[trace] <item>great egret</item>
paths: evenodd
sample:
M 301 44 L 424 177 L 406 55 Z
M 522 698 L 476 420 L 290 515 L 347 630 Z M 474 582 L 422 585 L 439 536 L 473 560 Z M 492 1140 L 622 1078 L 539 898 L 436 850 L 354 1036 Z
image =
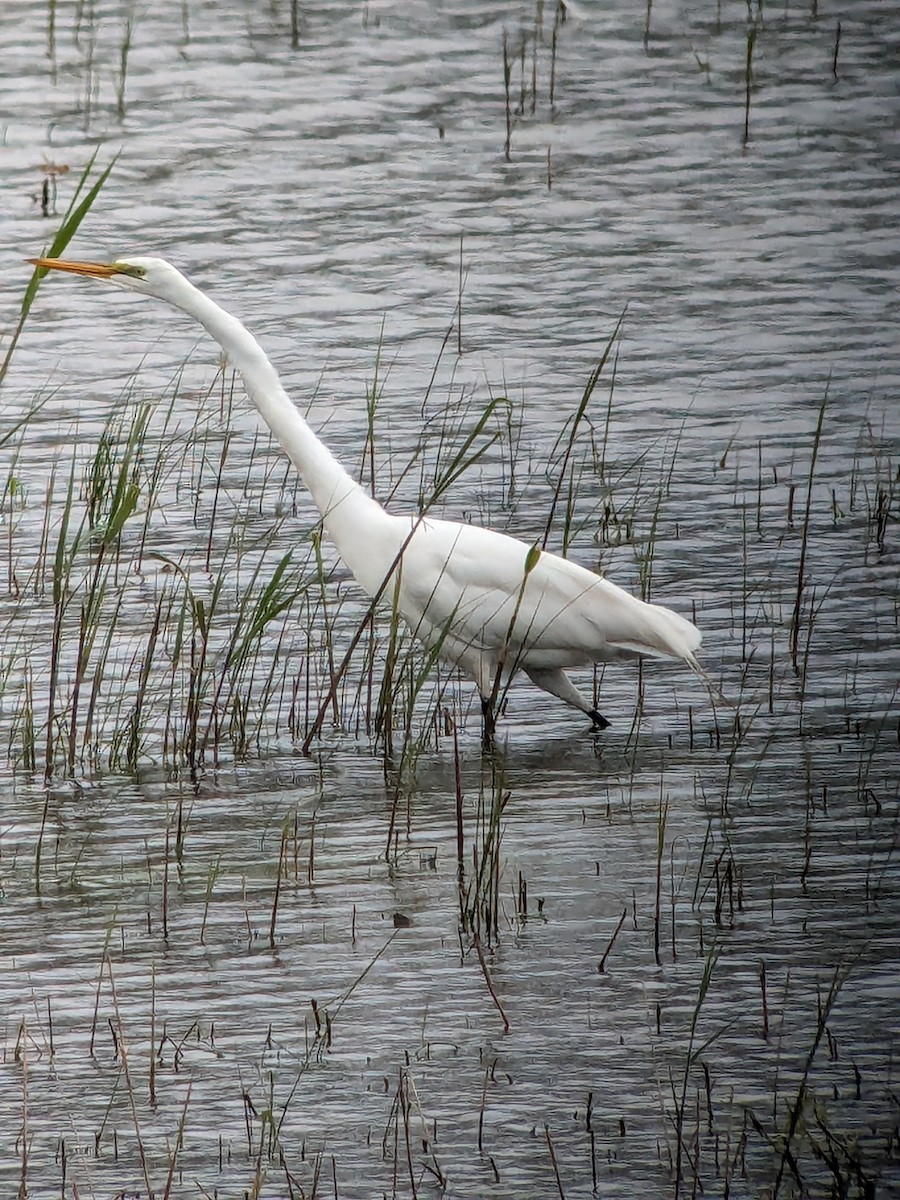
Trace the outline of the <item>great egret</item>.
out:
M 225 352 L 262 417 L 296 467 L 321 514 L 324 527 L 353 576 L 370 598 L 381 594 L 393 602 L 415 636 L 474 678 L 481 697 L 486 744 L 493 741 L 495 703 L 519 669 L 536 685 L 587 715 L 598 730 L 610 724 L 564 673 L 569 668 L 639 656 L 674 657 L 703 675 L 694 653 L 702 639 L 695 625 L 668 608 L 639 600 L 611 582 L 570 561 L 493 530 L 453 521 L 388 514 L 341 466 L 299 413 L 258 343 L 242 324 L 189 282 L 172 264 L 157 257 L 131 257 L 106 264 L 43 258 L 29 260 L 41 269 L 63 271 L 104 281 L 163 301 L 197 320 Z

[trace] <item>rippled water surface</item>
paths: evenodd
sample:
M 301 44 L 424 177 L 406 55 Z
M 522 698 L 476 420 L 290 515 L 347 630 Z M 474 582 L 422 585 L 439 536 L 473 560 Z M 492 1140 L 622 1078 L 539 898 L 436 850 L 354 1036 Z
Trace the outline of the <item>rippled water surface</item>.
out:
M 447 514 L 541 537 L 584 386 L 622 317 L 620 331 L 575 438 L 550 544 L 691 616 L 704 631 L 704 664 L 730 708 L 673 663 L 609 669 L 599 681 L 612 727 L 598 739 L 560 704 L 520 683 L 510 692 L 498 755 L 482 758 L 470 684 L 433 668 L 414 702 L 396 695 L 392 737 L 376 730 L 375 709 L 392 650 L 389 622 L 361 645 L 309 756 L 300 749 L 364 605 L 326 543 L 317 569 L 313 506 L 196 326 L 152 302 L 70 278 L 47 279 L 25 324 L 0 395 L 0 743 L 3 753 L 0 829 L 0 1188 L 4 1195 L 513 1196 L 867 1196 L 900 1194 L 898 1118 L 898 471 L 898 29 L 889 3 L 672 3 L 636 4 L 299 4 L 296 37 L 289 3 L 38 4 L 7 0 L 0 14 L 4 353 L 29 276 L 22 260 L 49 245 L 91 155 L 113 171 L 66 253 L 87 259 L 160 252 L 249 324 L 330 446 L 398 511 L 428 494 L 493 398 L 478 458 L 441 500 Z M 288 607 L 237 655 L 231 638 L 290 549 Z M 128 462 L 137 491 L 117 538 L 109 535 L 117 463 Z M 749 138 L 744 145 L 747 51 L 753 29 Z M 128 438 L 147 401 L 147 427 L 131 460 Z M 204 620 L 210 657 L 197 684 Z

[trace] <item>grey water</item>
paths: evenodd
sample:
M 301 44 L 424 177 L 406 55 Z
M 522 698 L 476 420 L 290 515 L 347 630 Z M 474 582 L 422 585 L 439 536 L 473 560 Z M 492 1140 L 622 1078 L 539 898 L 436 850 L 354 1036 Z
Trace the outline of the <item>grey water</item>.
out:
M 417 475 L 399 473 L 439 401 L 507 396 L 520 424 L 515 455 L 489 453 L 444 497 L 446 513 L 540 537 L 552 496 L 558 442 L 620 317 L 623 329 L 588 411 L 570 554 L 638 592 L 643 582 L 704 629 L 704 665 L 735 710 L 671 663 L 605 672 L 601 687 L 612 728 L 598 741 L 559 704 L 518 684 L 510 694 L 498 759 L 482 759 L 468 683 L 450 681 L 461 727 L 458 780 L 451 739 L 429 743 L 400 787 L 376 744 L 351 730 L 329 729 L 310 759 L 281 725 L 250 754 L 192 775 L 149 755 L 134 776 L 95 769 L 47 783 L 18 760 L 24 677 L 38 690 L 47 670 L 51 608 L 21 585 L 42 547 L 48 480 L 95 444 L 111 410 L 175 394 L 179 439 L 199 420 L 223 435 L 217 348 L 174 311 L 62 276 L 43 283 L 0 394 L 0 466 L 6 484 L 0 530 L 0 921 L 0 1191 L 25 1195 L 491 1196 L 900 1195 L 898 1088 L 898 532 L 900 222 L 896 18 L 887 2 L 582 4 L 301 4 L 295 46 L 289 4 L 5 3 L 0 14 L 2 333 L 13 331 L 32 256 L 46 247 L 90 156 L 116 165 L 67 256 L 165 255 L 250 326 L 331 448 L 354 468 L 363 461 L 369 392 L 378 383 L 379 495 L 413 509 Z M 248 502 L 244 481 L 257 471 L 258 420 L 235 389 L 224 493 L 248 527 L 278 518 L 276 553 L 305 538 L 317 515 L 301 488 L 282 512 L 281 467 L 270 463 Z M 460 921 L 456 805 L 461 796 L 469 877 L 481 806 L 503 793 L 499 930 L 484 949 L 488 978 Z M 186 479 L 166 478 L 152 546 L 201 572 L 208 536 Z M 803 539 L 806 547 L 800 674 L 790 664 L 789 633 Z M 747 44 L 754 27 L 749 139 L 744 143 Z M 23 433 L 5 435 L 40 400 Z

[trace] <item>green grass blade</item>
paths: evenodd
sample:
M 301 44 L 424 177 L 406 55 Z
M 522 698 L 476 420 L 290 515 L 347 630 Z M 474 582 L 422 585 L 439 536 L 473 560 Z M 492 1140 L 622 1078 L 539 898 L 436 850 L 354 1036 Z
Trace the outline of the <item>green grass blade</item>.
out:
M 46 253 L 45 257 L 58 257 L 64 251 L 80 226 L 107 180 L 117 160 L 116 155 L 83 197 L 79 199 L 94 166 L 98 151 L 95 151 L 84 170 L 76 186 L 72 199 L 59 228 Z M 36 267 L 27 286 L 21 303 L 19 319 L 0 369 L 0 384 L 4 379 L 40 284 L 47 271 Z

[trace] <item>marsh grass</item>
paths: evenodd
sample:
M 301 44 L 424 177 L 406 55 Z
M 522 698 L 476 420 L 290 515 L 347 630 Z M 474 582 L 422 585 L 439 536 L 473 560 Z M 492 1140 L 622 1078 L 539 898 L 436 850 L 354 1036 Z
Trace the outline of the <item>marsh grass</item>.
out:
M 2 731 L 11 761 L 47 777 L 103 768 L 132 771 L 148 760 L 199 770 L 205 763 L 247 757 L 286 735 L 307 750 L 330 727 L 375 739 L 397 800 L 413 793 L 417 758 L 465 719 L 452 674 L 438 669 L 439 648 L 427 653 L 410 637 L 389 596 L 381 597 L 379 616 L 334 581 L 334 561 L 314 526 L 303 534 L 279 515 L 297 512 L 296 484 L 265 437 L 254 440 L 238 486 L 231 462 L 233 436 L 210 420 L 185 430 L 174 418 L 180 378 L 161 404 L 125 396 L 91 448 L 78 441 L 45 472 L 43 496 L 31 485 L 27 448 L 31 413 L 5 431 L 6 647 L 0 678 L 17 705 Z M 444 403 L 436 403 L 433 380 L 421 437 L 404 463 L 380 452 L 378 399 L 386 382 L 379 352 L 371 386 L 363 469 L 391 496 L 415 486 L 422 515 L 437 511 L 481 469 L 501 481 L 502 517 L 521 536 L 518 507 L 544 496 L 543 544 L 566 553 L 596 536 L 595 562 L 649 597 L 667 599 L 654 580 L 662 540 L 667 558 L 693 554 L 692 512 L 681 469 L 689 413 L 670 438 L 634 449 L 618 437 L 615 412 L 616 344 L 620 318 L 542 473 L 524 464 L 523 419 L 505 392 L 481 402 L 451 381 Z M 897 510 L 896 470 L 876 429 L 860 430 L 851 476 L 843 484 L 817 472 L 830 434 L 823 400 L 806 461 L 804 502 L 797 525 L 796 481 L 769 464 L 758 440 L 749 459 L 729 443 L 717 462 L 717 475 L 733 473 L 731 502 L 738 521 L 739 579 L 732 611 L 740 654 L 723 689 L 738 700 L 728 719 L 732 769 L 753 726 L 786 712 L 780 622 L 789 608 L 787 650 L 800 680 L 792 710 L 801 722 L 811 719 L 806 682 L 817 667 L 817 640 L 830 638 L 833 579 L 815 577 L 818 540 L 860 525 L 866 555 L 884 556 Z M 165 545 L 166 511 L 173 499 L 205 533 L 202 565 Z M 628 751 L 637 756 L 645 713 L 645 672 L 641 668 Z M 702 720 L 705 738 L 719 745 L 724 734 L 714 708 Z M 219 407 L 227 424 L 234 386 L 221 377 Z M 604 370 L 609 393 L 598 417 L 590 408 Z M 696 744 L 697 705 L 690 705 L 685 733 Z M 18 616 L 28 608 L 34 630 L 27 632 Z M 803 469 L 800 449 L 787 470 Z
M 552 20 L 548 20 L 550 8 L 543 0 L 535 0 L 533 11 L 527 14 L 514 34 L 504 27 L 502 41 L 502 69 L 505 104 L 505 126 L 504 159 L 509 163 L 512 158 L 512 134 L 517 126 L 549 113 L 552 117 L 557 96 L 557 62 L 561 28 L 567 18 L 567 9 L 563 0 L 555 0 L 552 9 Z M 550 185 L 550 146 L 547 152 L 548 189 Z
M 470 842 L 468 863 L 464 859 L 460 882 L 460 925 L 463 935 L 472 939 L 473 944 L 494 945 L 499 938 L 501 925 L 501 881 L 502 871 L 501 848 L 504 812 L 512 794 L 507 786 L 502 761 L 491 762 L 477 794 L 474 822 Z
M 27 440 L 27 424 L 16 427 L 6 490 L 9 527 L 5 545 L 11 628 L 26 605 L 49 634 L 47 658 L 40 653 L 40 636 L 29 651 L 22 643 L 3 665 L 8 689 L 22 691 L 20 716 L 7 733 L 10 756 L 32 770 L 41 758 L 45 776 L 97 768 L 134 770 L 147 755 L 196 770 L 225 751 L 238 759 L 261 745 L 267 721 L 313 738 L 328 714 L 335 727 L 358 728 L 381 744 L 387 761 L 395 756 L 395 740 L 408 761 L 421 730 L 436 730 L 443 685 L 423 715 L 419 701 L 438 655 L 418 651 L 387 596 L 385 622 L 364 615 L 340 664 L 337 638 L 347 645 L 344 592 L 332 584 L 333 566 L 315 526 L 294 550 L 284 551 L 286 536 L 282 518 L 249 527 L 228 478 L 228 433 L 211 443 L 207 425 L 184 431 L 173 423 L 174 395 L 160 407 L 126 396 L 91 447 L 79 439 L 49 474 L 38 551 L 23 539 L 26 496 L 18 459 Z M 426 513 L 492 448 L 509 426 L 497 422 L 506 400 L 494 396 L 470 421 L 470 399 L 466 395 L 438 427 L 437 447 L 429 467 L 422 445 L 413 454 L 421 462 L 420 505 Z M 187 483 L 194 495 L 193 521 L 206 529 L 203 568 L 164 547 L 165 508 Z M 272 474 L 268 441 L 255 441 L 244 489 L 277 488 L 270 510 L 292 511 L 291 480 Z M 346 675 L 364 628 L 373 630 L 358 670 Z M 298 660 L 295 649 L 297 627 L 319 631 Z M 325 700 L 321 718 L 309 725 L 315 704 Z M 298 718 L 297 701 L 304 694 L 306 718 Z M 289 718 L 282 707 L 289 696 L 293 711 Z

